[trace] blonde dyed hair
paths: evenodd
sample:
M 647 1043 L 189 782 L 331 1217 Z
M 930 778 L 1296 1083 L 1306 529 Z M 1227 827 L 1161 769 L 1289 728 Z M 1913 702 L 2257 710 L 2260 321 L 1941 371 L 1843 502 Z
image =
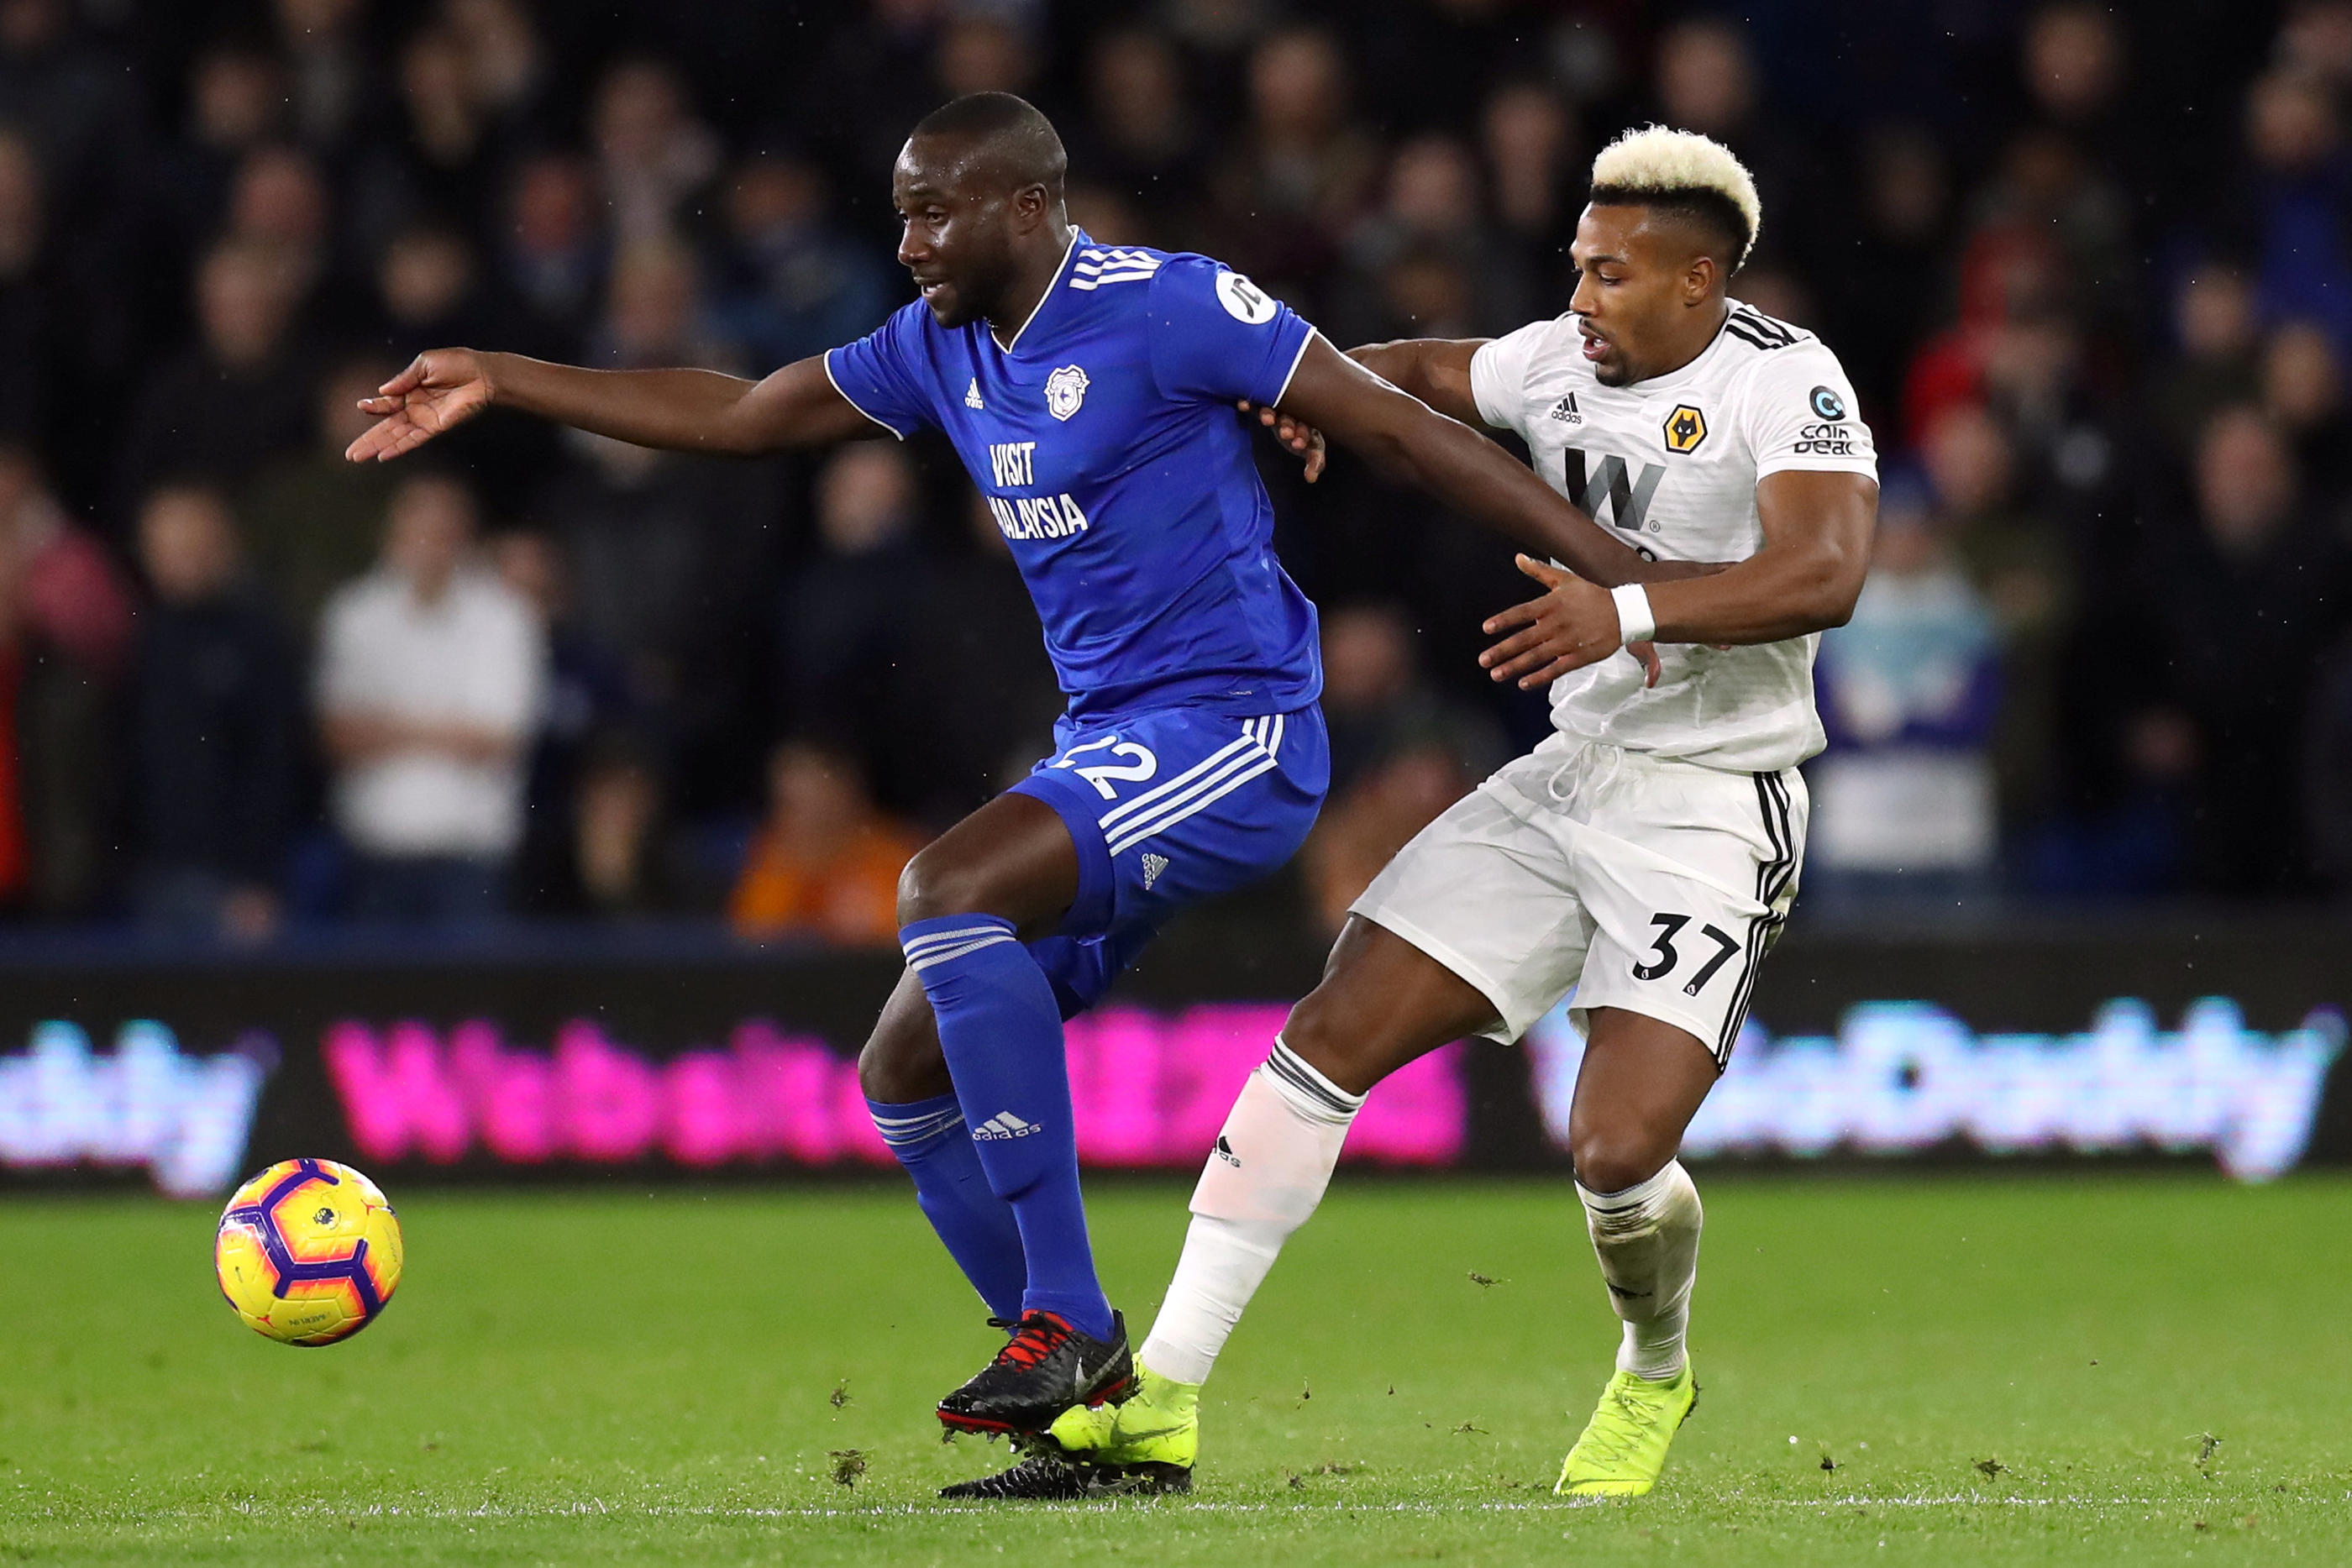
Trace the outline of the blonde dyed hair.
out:
M 1705 135 L 1654 124 L 1626 131 L 1601 151 L 1594 160 L 1591 174 L 1594 201 L 1654 203 L 1664 205 L 1684 205 L 1696 211 L 1727 206 L 1726 218 L 1736 216 L 1743 227 L 1731 271 L 1744 265 L 1761 229 L 1761 205 L 1751 173 L 1727 147 Z

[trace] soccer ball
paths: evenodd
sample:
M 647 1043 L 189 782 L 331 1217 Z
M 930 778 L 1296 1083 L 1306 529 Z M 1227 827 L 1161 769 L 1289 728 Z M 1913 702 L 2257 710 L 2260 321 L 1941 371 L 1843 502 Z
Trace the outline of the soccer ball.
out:
M 296 1159 L 272 1165 L 238 1187 L 220 1218 L 215 1244 L 216 1277 L 226 1299 L 248 1327 L 276 1341 L 299 1345 L 324 1345 L 348 1337 L 371 1323 L 392 1296 L 401 1278 L 404 1256 L 400 1228 L 393 1207 L 373 1180 L 351 1167 L 323 1159 Z

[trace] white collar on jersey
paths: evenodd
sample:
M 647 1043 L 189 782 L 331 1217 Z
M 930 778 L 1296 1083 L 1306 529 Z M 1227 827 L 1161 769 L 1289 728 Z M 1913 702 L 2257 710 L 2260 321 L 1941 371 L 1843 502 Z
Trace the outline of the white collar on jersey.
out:
M 1016 331 L 1012 340 L 998 345 L 1002 352 L 1010 353 L 1046 304 L 1057 291 L 1070 265 L 1071 257 L 1085 236 L 1082 230 L 1073 224 L 1071 239 L 1048 285 L 1031 312 Z M 993 340 L 994 330 L 992 323 L 989 330 Z

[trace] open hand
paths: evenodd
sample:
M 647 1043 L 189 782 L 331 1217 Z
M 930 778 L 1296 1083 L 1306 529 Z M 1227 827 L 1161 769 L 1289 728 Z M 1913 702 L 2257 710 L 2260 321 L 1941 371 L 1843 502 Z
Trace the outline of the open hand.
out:
M 480 413 L 491 401 L 491 384 L 479 357 L 467 350 L 436 350 L 421 355 L 372 397 L 361 400 L 358 407 L 379 419 L 377 423 L 349 445 L 344 455 L 352 462 L 386 461 L 408 452 Z
M 1261 424 L 1273 431 L 1278 442 L 1294 454 L 1304 458 L 1304 479 L 1310 484 L 1317 480 L 1326 465 L 1327 453 L 1325 439 L 1318 430 L 1273 408 L 1255 405 L 1245 399 L 1236 404 L 1244 414 L 1255 410 Z
M 1504 611 L 1483 623 L 1484 632 L 1503 639 L 1480 655 L 1480 664 L 1496 682 L 1516 678 L 1520 689 L 1532 690 L 1608 656 L 1620 648 L 1620 618 L 1610 592 L 1562 569 L 1521 554 L 1515 559 L 1519 571 L 1546 587 L 1544 595 Z M 1654 686 L 1662 668 L 1654 645 L 1644 642 L 1627 648 L 1645 667 L 1645 686 Z

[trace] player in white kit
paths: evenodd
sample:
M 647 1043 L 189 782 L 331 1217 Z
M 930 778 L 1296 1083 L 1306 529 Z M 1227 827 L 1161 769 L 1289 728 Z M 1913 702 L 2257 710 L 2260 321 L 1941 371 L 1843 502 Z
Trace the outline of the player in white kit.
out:
M 1808 814 L 1799 765 L 1824 744 L 1810 676 L 1819 632 L 1849 617 L 1864 579 L 1877 498 L 1874 447 L 1839 361 L 1815 337 L 1727 298 L 1724 287 L 1751 247 L 1762 216 L 1748 171 L 1707 138 L 1654 128 L 1626 134 L 1599 155 L 1571 255 L 1580 273 L 1570 313 L 1490 341 L 1410 341 L 1357 350 L 1353 357 L 1444 413 L 1519 434 L 1546 480 L 1650 555 L 1732 564 L 1714 576 L 1611 592 L 1522 557 L 1548 592 L 1487 623 L 1502 639 L 1482 659 L 1496 678 L 1551 686 L 1556 734 L 1488 779 L 1410 842 L 1356 902 L 1318 988 L 1297 1006 L 1224 1124 L 1196 1191 L 1184 1254 L 1139 1364 L 1142 1391 L 1121 1408 L 1068 1412 L 1052 1431 L 1066 1457 L 1029 1461 L 1036 1495 L 1152 1488 L 1187 1479 L 1196 1450 L 1198 1386 L 1280 1247 L 1319 1201 L 1365 1092 L 1405 1062 L 1465 1034 L 1510 1042 L 1573 990 L 1571 1017 L 1588 1037 L 1569 1135 L 1579 1192 L 1623 1343 L 1598 1409 L 1563 1463 L 1560 1492 L 1636 1496 L 1653 1486 L 1697 1388 L 1683 1345 L 1703 1215 L 1677 1146 L 1736 1042 L 1759 963 L 1786 918 L 1797 886 Z M 1625 644 L 1655 641 L 1662 664 L 1653 684 Z M 1319 467 L 1319 442 L 1286 423 L 1285 435 Z

